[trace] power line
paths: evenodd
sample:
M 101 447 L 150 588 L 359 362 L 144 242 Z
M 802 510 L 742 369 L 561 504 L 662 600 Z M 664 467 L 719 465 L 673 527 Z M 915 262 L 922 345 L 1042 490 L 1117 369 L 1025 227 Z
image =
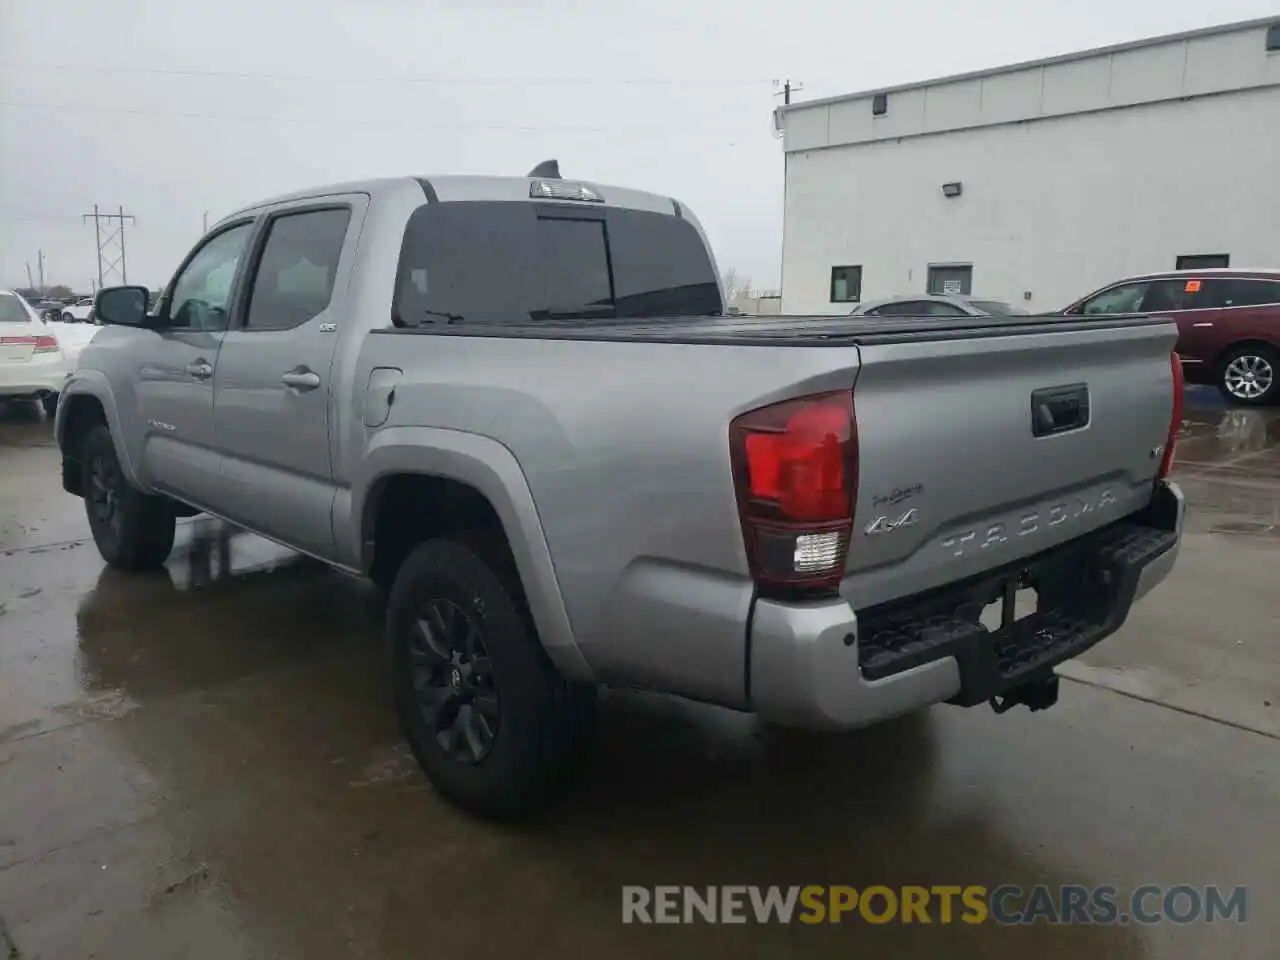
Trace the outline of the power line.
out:
M 668 138 L 678 136 L 721 138 L 740 138 L 750 135 L 743 131 L 711 130 L 689 130 L 679 131 L 666 128 L 549 127 L 511 124 L 429 123 L 400 120 L 337 118 L 301 118 L 270 115 L 177 111 L 74 104 L 46 103 L 0 100 L 0 106 L 21 109 L 74 111 L 144 116 L 161 116 L 180 119 L 229 120 L 272 123 L 360 126 L 384 126 L 408 128 L 498 131 L 524 133 L 570 135 L 630 135 Z
M 125 232 L 125 221 L 136 222 L 136 217 L 125 214 L 122 205 L 115 214 L 104 214 L 99 212 L 99 207 L 95 203 L 93 213 L 81 215 L 85 221 L 92 218 L 94 222 L 98 254 L 98 290 L 103 287 L 106 276 L 113 272 L 119 273 L 122 283 L 127 283 Z M 110 228 L 104 237 L 102 226 L 104 220 Z M 113 227 L 110 226 L 113 221 L 117 224 Z
M 241 80 L 317 82 L 387 83 L 412 85 L 465 86 L 597 86 L 608 85 L 658 87 L 713 87 L 726 88 L 763 85 L 777 82 L 766 78 L 723 79 L 594 77 L 590 78 L 540 78 L 536 79 L 436 76 L 352 75 L 314 75 L 165 68 L 129 65 L 88 65 L 33 63 L 3 65 L 0 69 L 40 69 L 69 72 L 133 73 L 177 77 L 202 77 Z

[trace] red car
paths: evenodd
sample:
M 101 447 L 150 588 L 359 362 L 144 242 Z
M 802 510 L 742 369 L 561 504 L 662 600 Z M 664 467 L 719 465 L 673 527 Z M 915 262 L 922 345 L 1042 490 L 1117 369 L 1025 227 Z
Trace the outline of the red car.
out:
M 1087 316 L 1132 313 L 1167 314 L 1179 327 L 1178 349 L 1187 383 L 1215 384 L 1230 401 L 1257 406 L 1280 400 L 1280 271 L 1225 269 L 1171 271 L 1126 279 L 1095 292 L 1064 310 L 1066 314 Z

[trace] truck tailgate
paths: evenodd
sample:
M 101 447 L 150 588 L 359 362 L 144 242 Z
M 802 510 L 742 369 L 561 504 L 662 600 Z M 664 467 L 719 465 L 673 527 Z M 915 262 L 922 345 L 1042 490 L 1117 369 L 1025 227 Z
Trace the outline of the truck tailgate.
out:
M 864 341 L 854 395 L 858 434 L 859 486 L 847 571 L 841 592 L 858 609 L 949 583 L 1040 552 L 1130 514 L 1148 503 L 1169 431 L 1173 394 L 1170 355 L 1178 335 L 1174 325 L 1139 319 L 1130 324 L 1109 322 L 1096 326 L 1047 323 L 1033 331 L 964 334 L 934 339 Z

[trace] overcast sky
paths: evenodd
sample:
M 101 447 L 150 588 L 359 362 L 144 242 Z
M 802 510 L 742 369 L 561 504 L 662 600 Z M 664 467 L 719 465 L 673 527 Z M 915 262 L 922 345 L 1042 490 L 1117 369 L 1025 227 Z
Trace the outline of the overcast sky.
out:
M 200 232 L 206 210 L 211 221 L 247 202 L 312 184 L 381 175 L 474 172 L 521 175 L 543 158 L 558 157 L 565 176 L 633 186 L 675 196 L 698 211 L 723 267 L 733 266 L 765 287 L 777 284 L 781 238 L 782 154 L 770 132 L 776 80 L 790 77 L 805 84 L 797 99 L 827 96 L 1280 12 L 1280 0 L 966 0 L 896 0 L 492 0 L 0 0 L 0 286 L 20 286 L 43 248 L 47 281 L 86 291 L 96 272 L 94 229 L 79 216 L 97 205 L 137 216 L 126 230 L 130 280 L 162 285 Z

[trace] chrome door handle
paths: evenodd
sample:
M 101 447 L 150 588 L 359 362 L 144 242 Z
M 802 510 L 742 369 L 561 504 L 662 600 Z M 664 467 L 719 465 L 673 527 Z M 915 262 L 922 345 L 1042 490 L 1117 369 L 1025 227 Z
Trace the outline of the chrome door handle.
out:
M 186 366 L 185 371 L 193 377 L 200 380 L 205 380 L 209 378 L 213 375 L 213 366 L 205 360 L 198 360 Z
M 305 368 L 300 368 L 283 373 L 280 380 L 286 385 L 303 392 L 313 390 L 319 387 L 321 382 L 319 375 Z

